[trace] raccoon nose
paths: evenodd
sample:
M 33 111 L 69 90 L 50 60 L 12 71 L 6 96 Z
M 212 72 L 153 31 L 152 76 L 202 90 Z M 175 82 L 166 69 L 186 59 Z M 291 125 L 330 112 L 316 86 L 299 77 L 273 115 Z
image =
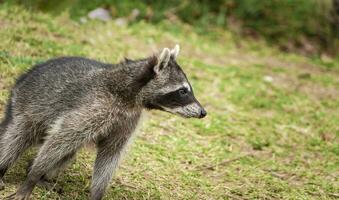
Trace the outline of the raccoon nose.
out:
M 207 114 L 207 113 L 202 107 L 202 110 L 201 110 L 199 118 L 204 118 Z

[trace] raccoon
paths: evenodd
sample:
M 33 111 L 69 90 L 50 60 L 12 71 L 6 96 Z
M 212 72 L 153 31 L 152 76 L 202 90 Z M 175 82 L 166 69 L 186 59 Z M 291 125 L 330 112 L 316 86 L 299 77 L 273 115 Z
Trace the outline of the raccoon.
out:
M 34 66 L 31 70 L 19 77 L 11 92 L 4 118 L 0 126 L 0 186 L 4 187 L 3 178 L 7 170 L 29 146 L 41 143 L 41 147 L 31 166 L 26 179 L 14 194 L 7 198 L 19 200 L 28 199 L 36 184 L 44 178 L 53 178 L 58 170 L 71 160 L 79 149 L 87 143 L 95 143 L 97 150 L 97 154 L 94 166 L 90 195 L 91 200 L 101 200 L 118 164 L 126 145 L 129 141 L 138 123 L 143 110 L 157 109 L 185 117 L 204 118 L 207 113 L 194 96 L 192 87 L 183 71 L 176 61 L 180 48 L 177 44 L 174 49 L 165 48 L 158 54 L 143 59 L 135 60 L 126 59 L 118 64 L 108 64 L 85 58 L 77 57 L 65 57 L 53 59 L 41 64 Z

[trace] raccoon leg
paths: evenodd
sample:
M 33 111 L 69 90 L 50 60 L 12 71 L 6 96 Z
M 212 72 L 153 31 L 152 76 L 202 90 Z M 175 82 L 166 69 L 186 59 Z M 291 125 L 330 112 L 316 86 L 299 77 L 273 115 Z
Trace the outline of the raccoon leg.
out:
M 67 132 L 57 134 L 47 139 L 39 151 L 38 155 L 34 161 L 26 180 L 24 182 L 19 188 L 15 195 L 15 199 L 21 200 L 28 199 L 31 193 L 35 186 L 41 179 L 45 174 L 47 174 L 56 168 L 63 164 L 71 158 L 72 158 L 76 151 L 82 143 L 80 141 L 81 138 L 73 138 L 76 142 L 72 140 L 65 140 L 66 135 L 70 134 Z
M 92 180 L 91 191 L 91 200 L 100 200 L 102 199 L 107 186 L 111 180 L 113 174 L 119 163 L 119 161 L 125 145 L 126 145 L 128 138 L 111 138 L 102 141 L 97 144 L 97 153 Z
M 33 141 L 29 133 L 29 128 L 30 128 L 27 123 L 21 122 L 17 122 L 13 121 L 12 123 L 8 124 L 6 129 L 1 138 L 1 142 L 0 147 L 1 147 L 0 164 L 0 189 L 4 188 L 3 180 L 2 180 L 7 170 L 18 158 L 28 147 L 32 145 Z
M 47 173 L 42 176 L 37 184 L 38 186 L 43 187 L 48 190 L 52 190 L 59 193 L 62 193 L 62 188 L 57 186 L 56 183 L 56 181 L 54 179 L 75 157 L 75 153 L 73 153 L 61 160 L 57 163 L 55 168 L 51 170 Z M 33 163 L 33 160 L 31 160 L 30 159 L 29 164 L 26 170 L 27 174 L 31 171 Z
M 57 177 L 59 173 L 67 167 L 67 165 L 71 163 L 75 156 L 75 153 L 71 153 L 65 157 L 57 163 L 56 167 L 44 175 L 43 178 L 46 180 L 52 180 L 56 177 Z
M 42 179 L 45 180 L 49 180 L 49 181 L 54 179 L 63 169 L 65 169 L 68 164 L 74 159 L 75 155 L 75 153 L 73 153 L 63 159 L 59 162 L 57 164 L 55 168 L 48 172 L 48 173 L 43 175 Z M 26 172 L 28 175 L 31 170 L 33 165 L 34 160 L 33 159 L 29 161 L 26 171 Z
M 61 171 L 63 171 L 67 166 L 67 165 L 71 163 L 75 156 L 75 153 L 71 153 L 60 161 L 55 168 L 50 171 L 42 176 L 38 185 L 43 187 L 47 189 L 47 190 L 51 190 L 60 194 L 63 193 L 63 189 L 61 186 L 57 185 L 56 186 L 56 181 L 55 179 Z

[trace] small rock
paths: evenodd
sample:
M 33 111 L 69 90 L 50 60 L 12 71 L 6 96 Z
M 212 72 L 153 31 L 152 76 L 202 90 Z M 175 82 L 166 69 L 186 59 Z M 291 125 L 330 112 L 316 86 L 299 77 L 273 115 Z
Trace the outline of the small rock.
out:
M 129 20 L 129 21 L 133 21 L 137 19 L 136 18 L 140 15 L 140 11 L 139 10 L 135 8 L 136 9 L 133 9 L 129 17 L 128 16 Z
M 118 26 L 126 26 L 128 22 L 129 21 L 125 18 L 118 18 L 115 20 L 115 24 Z
M 273 82 L 273 77 L 269 76 L 264 76 L 263 80 L 266 82 L 270 82 L 269 83 Z
M 334 61 L 333 60 L 331 57 L 324 53 L 325 54 L 321 54 L 321 58 L 322 62 L 326 63 L 330 63 Z
M 84 24 L 87 23 L 87 18 L 85 17 L 81 17 L 80 19 L 80 23 Z
M 88 13 L 88 17 L 91 19 L 97 19 L 103 21 L 107 21 L 111 20 L 111 16 L 108 10 L 102 8 L 98 8 L 94 10 L 93 10 Z

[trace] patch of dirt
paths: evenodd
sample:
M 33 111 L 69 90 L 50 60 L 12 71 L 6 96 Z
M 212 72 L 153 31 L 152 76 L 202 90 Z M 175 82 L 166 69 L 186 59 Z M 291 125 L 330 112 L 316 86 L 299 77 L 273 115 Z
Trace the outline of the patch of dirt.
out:
M 339 77 L 339 71 L 333 70 L 327 70 L 316 65 L 305 61 L 296 62 L 295 60 L 294 62 L 288 61 L 284 61 L 282 60 L 269 57 L 264 57 L 263 60 L 265 64 L 265 66 L 272 68 L 280 67 L 291 70 L 292 71 L 296 71 L 301 74 L 318 74 L 316 75 L 327 74 L 334 75 L 337 77 Z
M 334 86 L 327 87 L 319 85 L 309 81 L 305 81 L 301 80 L 296 77 L 286 74 L 272 74 L 273 80 L 272 84 L 277 87 L 281 87 L 287 90 L 288 91 L 294 92 L 296 91 L 305 94 L 310 97 L 314 100 L 320 100 L 329 99 L 334 100 L 338 98 L 339 94 L 339 89 Z
M 0 27 L 3 29 L 5 29 L 10 26 L 10 25 L 9 21 L 2 18 L 0 18 Z
M 251 65 L 249 66 L 258 65 L 262 65 L 266 67 L 271 68 L 281 67 L 287 69 L 293 70 L 297 70 L 301 72 L 306 72 L 314 74 L 331 74 L 339 77 L 339 71 L 334 69 L 332 70 L 328 70 L 320 67 L 314 64 L 310 63 L 305 60 L 297 61 L 290 61 L 284 60 L 280 58 L 267 56 L 260 56 L 252 55 L 242 51 L 241 49 L 230 52 L 221 56 L 217 55 L 212 55 L 214 54 L 204 52 L 198 49 L 193 46 L 186 46 L 185 48 L 186 50 L 182 53 L 187 57 L 194 57 L 198 58 L 208 64 L 220 66 L 235 65 Z

